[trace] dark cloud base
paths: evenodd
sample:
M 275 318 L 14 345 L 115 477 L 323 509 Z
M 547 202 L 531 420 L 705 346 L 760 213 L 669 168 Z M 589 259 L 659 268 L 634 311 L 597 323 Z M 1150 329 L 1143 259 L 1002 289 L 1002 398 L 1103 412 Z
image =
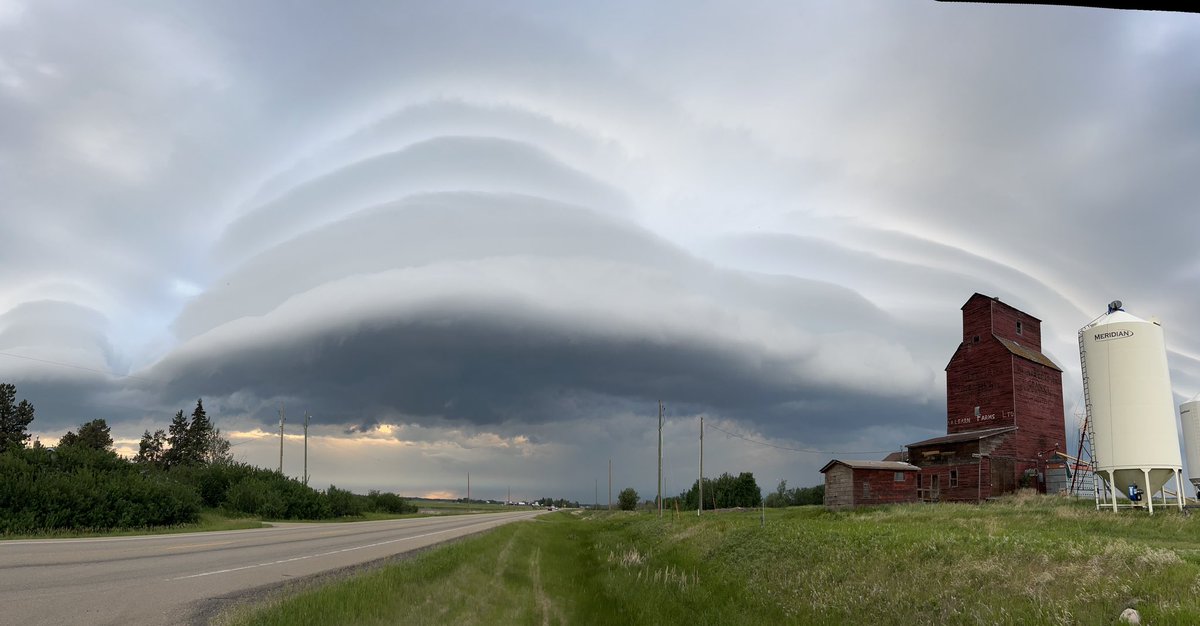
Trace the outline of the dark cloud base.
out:
M 700 344 L 590 335 L 581 331 L 571 332 L 531 317 L 506 315 L 500 302 L 473 315 L 453 308 L 425 311 L 419 320 L 376 321 L 349 332 L 340 328 L 296 338 L 285 345 L 238 350 L 189 364 L 187 377 L 170 384 L 163 394 L 168 397 L 223 396 L 250 390 L 261 399 L 286 398 L 312 411 L 318 421 L 370 428 L 378 416 L 400 414 L 487 424 L 506 422 L 536 423 L 583 417 L 578 411 L 597 411 L 596 417 L 663 399 L 682 411 L 730 414 L 770 427 L 772 433 L 827 437 L 845 429 L 879 424 L 920 422 L 929 408 L 913 400 L 877 398 L 799 380 L 782 380 L 778 373 L 787 363 L 753 362 L 743 353 Z M 610 397 L 611 404 L 589 402 L 590 409 L 571 402 L 575 396 Z M 260 417 L 266 424 L 277 418 L 269 411 Z

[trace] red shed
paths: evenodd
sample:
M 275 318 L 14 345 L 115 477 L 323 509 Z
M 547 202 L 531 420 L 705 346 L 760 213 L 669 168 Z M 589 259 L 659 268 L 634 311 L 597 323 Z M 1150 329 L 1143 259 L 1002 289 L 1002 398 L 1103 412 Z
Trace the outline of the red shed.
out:
M 921 468 L 917 478 L 919 499 L 927 502 L 950 501 L 981 501 L 990 497 L 1016 490 L 1014 463 L 1011 452 L 1018 428 L 1011 426 L 953 434 L 930 439 L 908 445 L 911 460 Z
M 826 464 L 820 471 L 825 475 L 824 505 L 831 509 L 917 501 L 917 475 L 919 468 L 906 462 L 881 461 L 839 460 L 835 459 Z

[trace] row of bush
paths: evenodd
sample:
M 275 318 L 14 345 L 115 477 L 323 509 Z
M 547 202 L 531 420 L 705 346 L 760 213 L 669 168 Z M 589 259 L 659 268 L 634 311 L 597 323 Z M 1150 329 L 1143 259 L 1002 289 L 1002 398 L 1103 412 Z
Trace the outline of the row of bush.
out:
M 80 446 L 67 446 L 57 451 L 46 448 L 13 448 L 0 454 L 0 532 L 7 534 L 63 529 L 96 530 L 181 524 L 196 521 L 201 509 L 201 501 L 194 489 L 162 475 L 141 473 L 138 468 L 111 453 Z
M 363 496 L 332 486 L 321 492 L 278 473 L 244 464 L 226 462 L 167 469 L 129 462 L 110 451 L 81 446 L 61 446 L 57 449 L 14 447 L 0 453 L 0 534 L 17 534 L 58 530 L 103 530 L 174 525 L 196 522 L 203 507 L 218 508 L 233 514 L 254 515 L 269 519 L 327 519 L 346 516 L 360 516 L 368 512 L 401 513 L 415 512 L 417 508 L 395 495 L 375 491 Z

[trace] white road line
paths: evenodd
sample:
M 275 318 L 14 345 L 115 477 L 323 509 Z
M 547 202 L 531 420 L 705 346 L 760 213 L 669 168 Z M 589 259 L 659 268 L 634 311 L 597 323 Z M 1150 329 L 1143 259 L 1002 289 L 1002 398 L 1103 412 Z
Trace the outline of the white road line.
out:
M 169 582 L 183 580 L 268 566 L 315 558 L 364 549 L 405 541 L 413 540 L 467 529 L 494 523 L 496 519 L 467 526 L 443 530 L 410 537 L 401 538 L 359 546 L 352 547 L 316 554 L 308 555 L 244 566 L 195 574 L 173 578 L 165 579 Z

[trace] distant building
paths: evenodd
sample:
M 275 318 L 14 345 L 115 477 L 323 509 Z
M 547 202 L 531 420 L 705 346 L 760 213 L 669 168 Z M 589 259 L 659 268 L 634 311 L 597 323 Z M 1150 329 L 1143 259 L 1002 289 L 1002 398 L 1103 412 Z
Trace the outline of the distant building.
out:
M 1025 484 L 1046 492 L 1048 483 L 1055 491 L 1065 476 L 1065 466 L 1056 455 L 1066 450 L 1061 369 L 1042 352 L 1040 320 L 992 297 L 974 293 L 963 306 L 963 338 L 946 368 L 947 392 L 947 435 L 907 444 L 907 451 L 890 453 L 883 461 L 832 461 L 821 470 L 826 476 L 826 506 L 837 507 L 884 503 L 876 500 L 883 469 L 877 464 L 892 463 L 917 468 L 913 490 L 895 488 L 888 491 L 890 501 L 905 501 L 900 496 L 911 493 L 910 500 L 933 501 L 976 501 L 1010 492 Z M 847 483 L 858 485 L 848 491 Z M 869 489 L 864 499 L 863 488 Z
M 844 461 L 835 459 L 826 464 L 820 471 L 825 475 L 824 505 L 830 508 L 844 508 L 915 501 L 919 468 L 908 463 L 888 461 Z

